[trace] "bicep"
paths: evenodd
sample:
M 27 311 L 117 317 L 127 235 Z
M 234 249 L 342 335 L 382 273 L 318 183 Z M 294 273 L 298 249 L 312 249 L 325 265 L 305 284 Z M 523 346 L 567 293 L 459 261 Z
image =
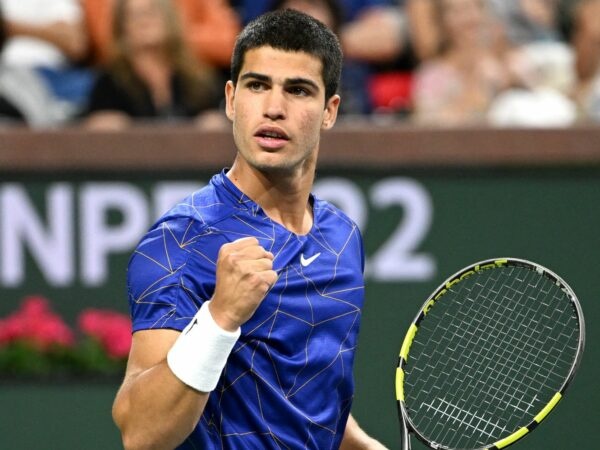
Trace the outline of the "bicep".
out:
M 132 337 L 132 342 L 125 373 L 124 379 L 117 393 L 113 406 L 113 417 L 116 423 L 122 426 L 125 422 L 128 415 L 132 407 L 131 397 L 137 380 L 145 373 L 150 373 L 155 367 L 159 370 L 169 350 L 177 338 L 179 333 L 173 330 L 165 329 L 158 329 L 154 330 L 144 330 L 135 332 Z
M 168 352 L 181 332 L 170 329 L 153 329 L 151 330 L 141 330 L 134 333 L 132 339 L 132 343 L 125 375 L 125 379 L 127 380 L 159 364 L 165 360 Z

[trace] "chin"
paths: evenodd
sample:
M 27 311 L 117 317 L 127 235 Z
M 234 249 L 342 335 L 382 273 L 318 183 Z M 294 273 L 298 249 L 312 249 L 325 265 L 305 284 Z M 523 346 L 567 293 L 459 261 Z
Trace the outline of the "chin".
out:
M 257 170 L 265 174 L 269 173 L 274 174 L 290 174 L 295 171 L 297 166 L 295 165 L 283 163 L 268 163 L 264 162 L 262 163 L 252 164 Z

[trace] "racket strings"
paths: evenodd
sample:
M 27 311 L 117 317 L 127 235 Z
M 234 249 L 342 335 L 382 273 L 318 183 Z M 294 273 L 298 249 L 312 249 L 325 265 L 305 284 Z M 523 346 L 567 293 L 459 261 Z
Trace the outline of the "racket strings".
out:
M 503 326 L 495 328 L 497 334 L 495 340 L 491 342 L 490 349 L 493 353 L 491 361 L 497 363 L 488 367 L 492 374 L 490 378 L 494 383 L 488 383 L 489 389 L 488 395 L 497 400 L 497 405 L 504 405 L 509 404 L 519 409 L 518 401 L 513 390 L 509 389 L 513 384 L 512 380 L 520 376 L 525 378 L 520 382 L 528 381 L 530 390 L 537 392 L 542 386 L 547 384 L 545 379 L 538 379 L 543 366 L 537 363 L 544 348 L 547 348 L 547 343 L 542 337 L 542 333 L 534 319 L 540 313 L 540 309 L 544 304 L 536 293 L 541 291 L 532 290 L 530 284 L 525 284 L 525 290 L 514 286 L 515 280 L 512 285 L 505 285 L 505 292 L 502 296 L 503 301 L 492 317 L 492 321 Z M 519 298 L 524 296 L 531 300 L 527 306 L 538 305 L 537 309 L 530 308 L 526 309 L 516 307 Z M 525 412 L 531 407 L 531 403 L 526 402 L 529 407 Z M 526 280 L 518 280 L 520 284 Z M 548 375 L 553 372 L 545 371 Z M 491 390 L 495 390 L 493 396 Z
M 473 369 L 486 365 L 492 369 L 491 363 L 502 363 L 503 359 L 498 352 L 502 347 L 498 344 L 499 340 L 486 342 L 490 332 L 489 325 L 496 322 L 496 331 L 503 332 L 506 312 L 496 313 L 497 317 L 492 316 L 491 321 L 486 319 L 480 299 L 480 293 L 487 290 L 495 295 L 500 294 L 494 290 L 498 281 L 490 278 L 485 284 L 477 283 L 466 298 L 470 302 L 467 309 L 461 310 L 458 315 L 461 319 L 455 326 L 461 332 L 446 337 L 451 340 L 459 339 L 458 343 L 459 357 L 453 359 L 453 366 L 442 371 L 447 380 L 457 380 L 448 386 L 446 381 L 441 389 L 445 392 L 453 392 L 453 402 L 443 401 L 447 409 L 438 411 L 447 417 L 453 419 L 455 425 L 469 430 L 474 433 L 490 437 L 504 431 L 504 427 L 496 420 L 492 421 L 489 417 L 495 417 L 489 414 L 489 406 L 482 409 L 479 400 L 489 398 L 489 393 L 481 392 L 487 387 L 499 391 L 500 387 L 495 386 L 477 376 L 484 373 Z M 446 436 L 456 430 L 448 428 L 442 438 L 444 442 L 448 440 Z M 452 373 L 457 371 L 456 366 L 460 366 L 459 373 L 465 377 L 454 378 Z M 465 326 L 469 317 L 474 321 Z M 447 311 L 443 320 L 449 320 Z M 485 411 L 486 415 L 472 411 Z M 468 386 L 475 386 L 474 390 Z
M 487 357 L 490 359 L 500 362 L 506 359 L 502 357 L 502 353 L 498 353 L 497 349 L 501 349 L 503 347 L 496 345 L 492 344 L 491 348 L 493 356 L 493 358 Z M 503 385 L 502 387 L 503 381 L 496 377 L 495 380 L 500 382 L 500 386 L 490 385 L 493 389 L 494 387 L 497 392 L 506 392 L 510 393 L 512 391 L 503 389 Z M 493 425 L 492 429 L 497 429 L 498 426 L 489 421 L 485 421 L 482 417 L 478 422 L 483 422 L 489 425 Z M 503 334 L 509 335 L 513 334 L 512 333 L 509 327 L 509 332 L 503 331 Z M 481 352 L 476 352 L 476 356 L 481 356 Z M 486 398 L 486 396 L 479 395 L 478 398 Z M 469 422 L 468 425 L 472 427 L 472 422 Z M 471 420 L 476 416 L 471 415 Z M 510 399 L 510 401 L 515 401 L 515 399 Z M 499 368 L 491 368 L 497 370 Z M 506 296 L 510 298 L 509 294 Z M 518 345 L 517 343 L 512 345 Z M 457 397 L 460 399 L 460 395 Z M 495 373 L 500 373 L 499 371 Z
M 516 295 L 528 295 L 519 289 L 513 289 L 514 286 L 508 285 L 503 296 L 504 300 L 501 304 L 501 308 L 492 315 L 492 323 L 496 323 L 496 330 L 497 334 L 486 350 L 488 354 L 485 361 L 488 371 L 492 374 L 487 383 L 488 388 L 487 395 L 485 390 L 477 394 L 479 398 L 490 398 L 490 394 L 494 391 L 491 397 L 497 400 L 497 404 L 501 405 L 506 402 L 514 405 L 517 400 L 510 389 L 511 385 L 507 380 L 512 380 L 521 373 L 519 367 L 530 361 L 536 361 L 543 347 L 539 342 L 532 344 L 532 335 L 519 334 L 510 324 L 519 323 L 527 325 L 525 318 L 519 316 L 525 312 L 516 310 L 512 303 Z M 522 349 L 518 354 L 513 355 L 512 349 Z M 509 317 L 516 314 L 511 320 L 501 321 L 505 317 Z M 534 327 L 528 326 L 531 331 L 538 332 Z M 521 337 L 520 341 L 514 341 L 514 337 Z M 530 382 L 535 382 L 535 376 L 530 378 Z M 480 370 L 477 374 L 484 374 Z M 503 399 L 506 395 L 509 399 Z
M 566 294 L 551 280 L 529 269 L 512 267 L 482 271 L 456 284 L 431 310 L 422 322 L 412 345 L 408 363 L 405 369 L 406 403 L 414 426 L 432 440 L 451 447 L 474 448 L 507 434 L 531 419 L 559 388 L 570 370 L 577 348 L 577 318 L 569 301 L 565 301 Z

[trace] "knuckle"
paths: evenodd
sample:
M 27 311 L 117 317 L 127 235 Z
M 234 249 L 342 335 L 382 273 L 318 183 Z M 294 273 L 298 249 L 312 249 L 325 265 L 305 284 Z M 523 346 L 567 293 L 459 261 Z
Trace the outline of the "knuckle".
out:
M 236 254 L 227 252 L 219 256 L 219 260 L 226 264 L 230 266 L 234 266 L 238 263 L 238 259 Z
M 256 288 L 260 287 L 261 284 L 263 280 L 262 279 L 257 273 L 249 273 L 246 278 L 249 286 L 252 288 L 256 289 Z
M 269 272 L 268 273 L 268 279 L 271 285 L 275 284 L 278 278 L 278 273 L 272 270 Z
M 225 256 L 231 252 L 232 245 L 233 244 L 229 242 L 224 244 L 219 248 L 219 249 L 218 253 L 219 257 Z
M 258 238 L 251 236 L 247 237 L 244 237 L 232 242 L 239 245 L 248 246 L 255 246 L 259 244 Z

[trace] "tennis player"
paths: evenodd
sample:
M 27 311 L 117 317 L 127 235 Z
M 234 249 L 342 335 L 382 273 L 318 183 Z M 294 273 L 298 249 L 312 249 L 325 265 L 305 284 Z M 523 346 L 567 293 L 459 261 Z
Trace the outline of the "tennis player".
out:
M 310 194 L 314 178 L 321 131 L 333 127 L 341 98 L 336 94 L 343 57 L 336 37 L 323 24 L 301 13 L 288 10 L 263 15 L 244 29 L 237 40 L 232 61 L 232 78 L 226 85 L 226 113 L 232 124 L 237 153 L 231 168 L 214 176 L 208 185 L 168 211 L 143 238 L 131 259 L 127 278 L 133 326 L 133 341 L 125 378 L 114 402 L 113 413 L 126 449 L 384 449 L 382 445 L 367 435 L 350 415 L 354 389 L 352 370 L 364 294 L 362 238 L 356 225 L 338 209 Z

